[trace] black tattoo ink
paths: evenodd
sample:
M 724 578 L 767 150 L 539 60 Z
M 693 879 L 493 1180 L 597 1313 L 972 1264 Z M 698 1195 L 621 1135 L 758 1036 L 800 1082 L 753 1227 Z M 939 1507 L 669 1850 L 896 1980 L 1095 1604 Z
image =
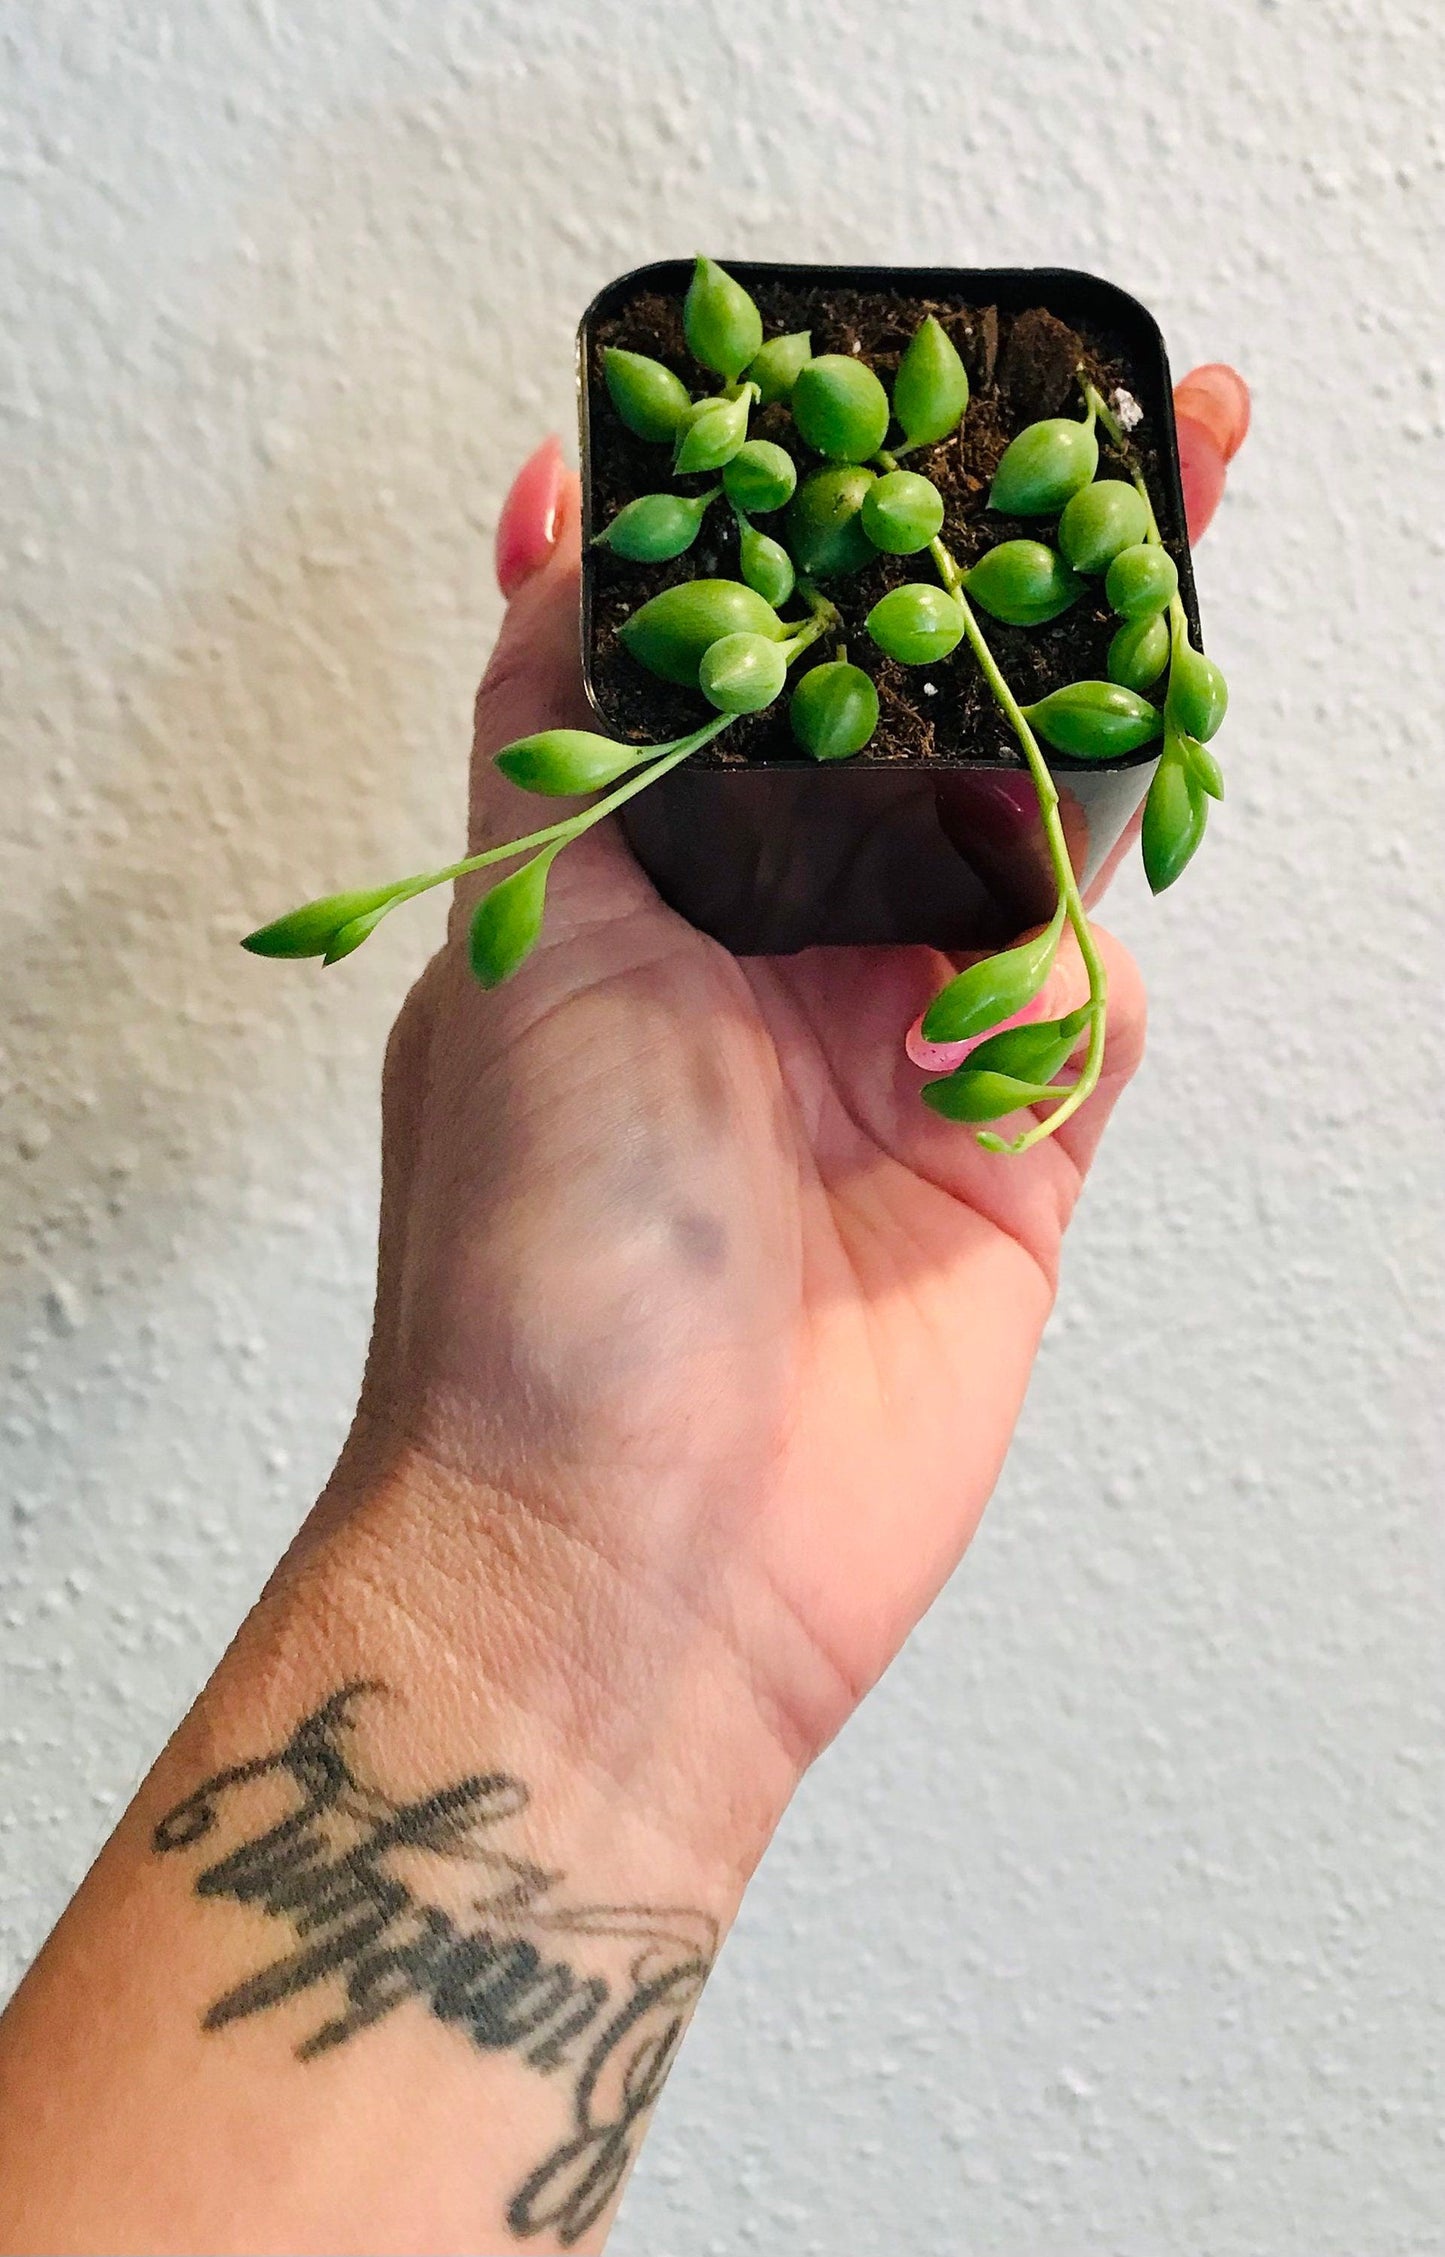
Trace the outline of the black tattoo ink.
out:
M 194 1878 L 194 1894 L 250 1906 L 290 1927 L 293 1947 L 211 2003 L 201 2022 L 211 2032 L 316 1989 L 330 2009 L 294 2047 L 298 2059 L 313 2060 L 413 2000 L 483 2050 L 512 2052 L 538 2073 L 572 2073 L 571 2130 L 510 2201 L 507 2224 L 520 2239 L 549 2229 L 567 2247 L 597 2221 L 618 2187 L 717 1950 L 717 1925 L 707 1914 L 683 1909 L 565 1905 L 553 1895 L 562 1877 L 481 1838 L 525 1810 L 528 1790 L 504 1772 L 474 1773 L 414 1801 L 396 1801 L 363 1779 L 347 1750 L 357 1704 L 384 1687 L 354 1682 L 301 1721 L 281 1749 L 214 1774 L 161 1819 L 152 1838 L 157 1854 L 186 1850 L 211 1837 L 252 1786 L 280 1787 L 284 1808 L 270 1824 L 251 1814 L 251 1829 Z M 412 1875 L 429 1856 L 466 1867 L 460 1902 L 449 1909 L 420 1895 Z M 626 1949 L 622 1993 L 602 1974 L 577 1966 L 576 1940 Z

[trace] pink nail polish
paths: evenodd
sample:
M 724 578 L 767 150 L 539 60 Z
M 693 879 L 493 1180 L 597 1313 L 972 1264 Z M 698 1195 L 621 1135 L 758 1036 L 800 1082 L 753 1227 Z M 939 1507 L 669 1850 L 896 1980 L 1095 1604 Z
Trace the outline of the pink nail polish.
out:
M 546 563 L 556 543 L 565 469 L 560 439 L 549 434 L 521 468 L 504 503 L 497 526 L 495 550 L 497 579 L 503 596 L 510 600 L 524 582 Z
M 1227 476 L 1226 459 L 1212 431 L 1183 411 L 1176 414 L 1176 434 L 1188 531 L 1191 541 L 1197 541 L 1211 522 L 1224 492 Z
M 1212 437 L 1226 464 L 1232 461 L 1247 434 L 1250 425 L 1251 403 L 1248 386 L 1238 372 L 1227 364 L 1204 364 L 1188 373 L 1176 387 L 1174 398 L 1177 413 L 1202 426 Z
M 922 1014 L 909 1029 L 905 1041 L 906 1054 L 914 1065 L 931 1074 L 952 1072 L 963 1063 L 971 1052 L 988 1036 L 1043 1018 L 1050 1013 L 1049 991 L 1047 985 L 1044 991 L 1016 1014 L 987 1030 L 987 1034 L 962 1041 L 936 1043 L 928 1041 L 922 1034 Z

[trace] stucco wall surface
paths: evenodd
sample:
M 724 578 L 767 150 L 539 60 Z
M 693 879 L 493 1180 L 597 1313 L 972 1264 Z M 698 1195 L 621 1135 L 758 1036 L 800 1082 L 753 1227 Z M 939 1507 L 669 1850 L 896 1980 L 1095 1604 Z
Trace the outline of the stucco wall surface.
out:
M 572 324 L 599 282 L 642 259 L 677 253 L 1087 265 L 1136 290 L 1162 317 L 1175 362 L 1233 357 L 1255 386 L 1256 429 L 1198 569 L 1211 645 L 1230 674 L 1229 799 L 1189 880 L 1157 906 L 1129 876 L 1111 912 L 1152 976 L 1153 1054 L 1098 1166 L 1019 1443 L 974 1552 L 897 1667 L 800 1794 L 707 1995 L 615 2239 L 620 2253 L 969 2251 L 972 2257 L 1423 2257 L 1442 2248 L 1442 1574 L 1439 1499 L 1440 760 L 1442 18 L 1404 0 L 1213 0 L 1209 7 L 840 0 L 48 0 L 1 27 L 4 798 L 0 798 L 0 1196 L 5 1262 L 0 1314 L 0 1954 L 16 1977 L 314 1493 L 342 1431 L 364 1341 L 375 1191 L 374 1081 L 386 1023 L 437 929 L 422 911 L 326 980 L 259 969 L 233 943 L 263 913 L 360 873 L 421 865 L 457 834 L 469 695 L 497 615 L 488 540 L 511 470 L 547 426 L 569 427 Z

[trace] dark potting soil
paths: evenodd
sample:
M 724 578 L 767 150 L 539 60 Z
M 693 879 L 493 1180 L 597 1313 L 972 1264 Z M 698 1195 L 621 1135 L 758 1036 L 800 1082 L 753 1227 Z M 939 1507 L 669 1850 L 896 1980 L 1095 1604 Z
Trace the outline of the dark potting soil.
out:
M 970 403 L 958 433 L 907 455 L 906 466 L 930 477 L 945 497 L 944 539 L 964 569 L 997 542 L 1017 536 L 1052 540 L 1054 520 L 1014 520 L 985 508 L 992 475 L 1006 445 L 1025 425 L 1046 415 L 1083 412 L 1075 371 L 1081 363 L 1106 400 L 1122 385 L 1147 412 L 1131 439 L 1168 547 L 1189 586 L 1187 544 L 1174 495 L 1162 478 L 1157 385 L 1120 331 L 1088 322 L 1072 328 L 1040 305 L 1017 309 L 779 279 L 751 284 L 767 336 L 809 329 L 814 353 L 857 353 L 889 384 L 907 343 L 925 314 L 935 314 L 958 348 L 970 377 Z M 865 630 L 865 615 L 888 587 L 936 577 L 925 554 L 888 558 L 823 585 L 842 615 L 848 658 L 873 676 L 880 698 L 880 727 L 859 763 L 1020 761 L 1016 742 L 965 644 L 936 667 L 904 667 L 880 653 Z M 712 711 L 699 694 L 656 679 L 627 654 L 615 630 L 639 605 L 666 586 L 699 577 L 739 578 L 735 521 L 720 497 L 692 549 L 668 564 L 641 565 L 592 549 L 590 680 L 609 730 L 631 742 L 662 742 L 699 726 Z M 683 335 L 681 298 L 643 289 L 595 323 L 589 350 L 590 477 L 585 535 L 596 534 L 629 499 L 657 490 L 703 492 L 716 476 L 671 480 L 668 449 L 634 437 L 614 412 L 603 380 L 603 353 L 611 345 L 650 355 L 675 370 L 696 398 L 718 384 L 690 358 Z M 1089 581 L 1085 594 L 1062 617 L 1040 628 L 1014 629 L 981 615 L 981 624 L 1008 681 L 1025 704 L 1071 680 L 1104 677 L 1108 644 L 1119 623 L 1104 601 L 1102 581 Z M 716 766 L 803 758 L 787 725 L 787 695 L 761 714 L 739 718 L 694 760 Z M 755 412 L 749 436 L 776 439 L 792 453 L 802 477 L 815 465 L 782 406 Z M 1102 429 L 1099 477 L 1129 475 Z M 824 638 L 792 674 L 833 654 L 837 638 Z M 781 532 L 780 514 L 756 519 L 759 530 Z

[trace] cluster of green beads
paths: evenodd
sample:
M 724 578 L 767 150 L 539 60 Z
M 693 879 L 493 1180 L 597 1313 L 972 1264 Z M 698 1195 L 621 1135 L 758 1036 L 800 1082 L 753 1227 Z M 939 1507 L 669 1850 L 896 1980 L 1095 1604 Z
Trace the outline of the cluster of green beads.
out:
M 779 616 L 790 598 L 889 558 L 933 551 L 945 584 L 910 582 L 889 591 L 869 611 L 866 630 L 881 652 L 904 666 L 932 666 L 949 657 L 966 632 L 961 594 L 991 618 L 1016 628 L 1040 627 L 1063 614 L 1097 581 L 1117 619 L 1102 680 L 1069 683 L 1024 710 L 1030 726 L 1052 749 L 1078 759 L 1116 759 L 1165 738 L 1144 840 L 1151 885 L 1170 883 L 1197 845 L 1219 774 L 1188 685 L 1207 667 L 1222 716 L 1223 678 L 1187 641 L 1175 563 L 1161 543 L 1142 482 L 1100 475 L 1099 416 L 1119 436 L 1101 399 L 1086 385 L 1083 416 L 1055 415 L 1033 422 L 1010 442 L 993 472 L 988 508 L 1016 520 L 1057 520 L 1053 541 L 1019 534 L 995 543 L 964 572 L 940 549 L 945 507 L 937 486 L 898 457 L 952 435 L 968 407 L 968 378 L 957 350 L 936 317 L 925 317 L 903 354 L 890 392 L 870 366 L 847 353 L 813 354 L 807 331 L 765 340 L 759 311 L 746 291 L 711 260 L 698 259 L 684 308 L 683 328 L 692 357 L 727 389 L 694 399 L 672 369 L 636 353 L 608 351 L 603 374 L 619 416 L 639 437 L 673 447 L 673 473 L 717 476 L 701 494 L 655 493 L 626 504 L 597 539 L 634 562 L 669 562 L 692 546 L 712 505 L 723 498 L 737 520 L 739 580 L 699 580 L 644 603 L 621 630 L 628 651 L 660 677 L 696 688 L 722 712 L 757 711 L 783 692 L 790 664 L 816 637 Z M 860 749 L 876 726 L 877 700 L 868 676 L 839 656 L 822 687 L 807 689 L 817 664 L 794 691 L 789 714 L 797 740 L 818 758 Z M 748 435 L 756 406 L 787 407 L 799 442 L 818 461 L 801 473 L 786 447 Z M 1162 709 L 1147 697 L 1168 671 L 1172 682 Z M 776 534 L 752 520 L 777 515 Z
M 1117 760 L 1163 737 L 1161 757 L 1146 805 L 1142 851 L 1151 888 L 1159 892 L 1182 871 L 1202 838 L 1209 800 L 1223 791 L 1218 762 L 1206 747 L 1223 718 L 1228 696 L 1219 668 L 1190 645 L 1175 563 L 1163 546 L 1142 481 L 1099 476 L 1097 425 L 1103 402 L 1086 386 L 1084 418 L 1057 416 L 1037 421 L 1013 438 L 999 462 L 989 492 L 989 508 L 1018 519 L 1058 518 L 1054 545 L 1033 537 L 1011 537 L 989 548 L 969 570 L 956 573 L 956 587 L 990 616 L 1015 628 L 1044 625 L 1076 603 L 1090 581 L 1102 580 L 1105 599 L 1119 620 L 1106 656 L 1106 679 L 1069 683 L 1021 711 L 1036 734 L 1053 749 L 1078 759 Z M 902 665 L 929 665 L 950 654 L 964 632 L 962 609 L 952 592 L 929 583 L 897 587 L 874 606 L 867 623 L 877 645 Z M 1168 671 L 1169 681 L 1162 709 L 1145 696 Z
M 629 563 L 666 564 L 688 553 L 720 501 L 736 520 L 739 577 L 698 577 L 667 587 L 637 608 L 618 630 L 627 652 L 660 679 L 699 691 L 715 711 L 709 722 L 666 744 L 638 747 L 574 729 L 553 729 L 502 748 L 496 765 L 525 791 L 591 802 L 532 833 L 389 886 L 312 901 L 246 939 L 257 955 L 342 960 L 403 900 L 505 860 L 521 862 L 476 904 L 469 933 L 472 971 L 489 988 L 512 976 L 540 940 L 550 870 L 560 850 L 689 758 L 738 716 L 763 710 L 783 695 L 792 665 L 839 623 L 825 585 L 881 559 L 930 553 L 938 580 L 895 585 L 870 608 L 866 629 L 877 648 L 903 666 L 936 666 L 966 638 L 1012 725 L 1038 791 L 1042 824 L 1058 882 L 1057 912 L 1042 933 L 969 966 L 937 994 L 922 1023 L 929 1041 L 976 1043 L 960 1068 L 927 1084 L 923 1099 L 945 1119 L 983 1125 L 1038 1103 L 1053 1108 L 1009 1144 L 985 1127 L 978 1138 L 988 1149 L 1020 1151 L 1055 1131 L 1087 1098 L 1101 1074 L 1107 987 L 1038 740 L 1076 760 L 1120 759 L 1163 738 L 1141 825 L 1144 867 L 1155 892 L 1174 881 L 1196 850 L 1223 779 L 1210 743 L 1224 718 L 1228 692 L 1218 668 L 1191 644 L 1174 563 L 1163 546 L 1142 478 L 1098 477 L 1100 423 L 1128 462 L 1127 444 L 1103 398 L 1084 380 L 1084 416 L 1048 416 L 1017 434 L 998 461 L 987 506 L 1012 519 L 1056 522 L 1053 543 L 1030 534 L 1001 539 L 963 571 L 943 543 L 944 501 L 936 485 L 899 458 L 954 434 L 969 404 L 968 375 L 942 324 L 926 316 L 905 348 L 890 388 L 857 356 L 813 353 L 810 332 L 768 338 L 751 296 L 714 261 L 698 258 L 682 314 L 688 349 L 713 386 L 694 397 L 674 369 L 623 348 L 605 352 L 604 381 L 619 418 L 642 441 L 670 449 L 672 476 L 708 480 L 702 491 L 657 490 L 626 503 L 596 539 Z M 1102 679 L 1067 683 L 1025 708 L 1016 703 L 972 608 L 1015 628 L 1041 627 L 1073 605 L 1094 581 L 1117 618 Z M 818 761 L 852 758 L 877 731 L 880 701 L 873 680 L 838 648 L 800 674 L 788 706 L 794 737 Z M 1089 976 L 1088 1002 L 1058 1020 L 1005 1026 L 1041 993 L 1069 925 Z M 750 427 L 757 409 L 785 409 L 809 465 Z M 1086 1037 L 1087 1051 L 1071 1085 L 1054 1081 Z M 1161 706 L 1147 697 L 1168 673 Z
M 968 376 L 952 340 L 934 316 L 925 317 L 904 351 L 890 392 L 872 369 L 854 355 L 813 353 L 807 331 L 764 340 L 761 319 L 748 293 L 712 261 L 699 257 L 683 310 L 684 333 L 693 359 L 728 388 L 695 400 L 673 370 L 645 355 L 609 348 L 602 364 L 607 391 L 623 423 L 640 438 L 672 449 L 672 474 L 716 477 L 702 493 L 657 492 L 629 502 L 595 538 L 629 562 L 667 563 L 691 549 L 713 504 L 724 501 L 738 527 L 738 580 L 699 579 L 653 597 L 626 620 L 620 636 L 634 659 L 662 678 L 696 688 L 723 713 L 755 712 L 782 693 L 790 663 L 814 642 L 829 608 L 818 584 L 861 570 L 880 556 L 912 555 L 933 543 L 944 524 L 944 499 L 932 481 L 880 454 L 895 429 L 898 454 L 945 439 L 956 429 L 968 403 Z M 877 694 L 869 677 L 840 654 L 803 674 L 789 704 L 791 727 L 801 745 L 820 760 L 848 757 L 866 744 L 878 725 Z M 801 448 L 818 460 L 802 474 L 787 447 L 748 434 L 755 409 L 786 407 Z M 793 624 L 779 615 L 796 592 L 812 602 L 813 620 Z M 753 521 L 776 515 L 776 533 Z

